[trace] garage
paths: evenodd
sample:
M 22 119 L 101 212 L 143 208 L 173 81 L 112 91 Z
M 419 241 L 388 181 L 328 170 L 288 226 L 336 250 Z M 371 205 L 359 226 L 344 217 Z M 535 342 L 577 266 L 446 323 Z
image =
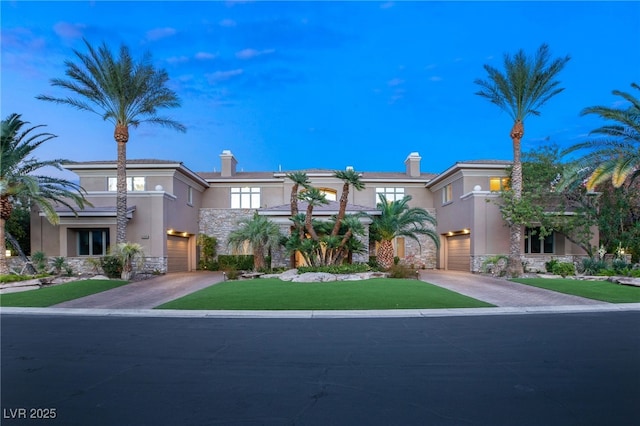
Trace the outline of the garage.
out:
M 167 272 L 185 272 L 189 270 L 189 260 L 188 256 L 189 248 L 189 238 L 185 237 L 175 236 L 167 236 L 167 254 L 168 258 L 167 263 Z
M 456 235 L 447 237 L 447 269 L 450 270 L 470 272 L 470 234 L 465 234 L 463 235 Z

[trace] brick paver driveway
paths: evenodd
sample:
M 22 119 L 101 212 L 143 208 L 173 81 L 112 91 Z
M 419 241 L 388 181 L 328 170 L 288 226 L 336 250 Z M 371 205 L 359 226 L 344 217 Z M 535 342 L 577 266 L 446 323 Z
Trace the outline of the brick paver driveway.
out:
M 107 291 L 54 305 L 54 307 L 67 308 L 119 309 L 150 309 L 167 302 L 207 287 L 213 284 L 223 281 L 223 272 L 197 271 L 198 272 L 171 273 L 142 281 L 136 282 Z
M 565 294 L 516 283 L 503 279 L 489 277 L 482 275 L 461 272 L 432 270 L 420 270 L 420 279 L 430 283 L 470 297 L 490 303 L 500 307 L 554 306 L 587 305 L 607 304 L 604 302 Z

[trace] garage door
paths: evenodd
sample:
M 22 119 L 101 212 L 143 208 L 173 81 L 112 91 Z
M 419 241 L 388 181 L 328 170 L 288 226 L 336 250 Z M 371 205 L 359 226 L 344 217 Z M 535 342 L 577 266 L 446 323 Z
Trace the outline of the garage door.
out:
M 470 272 L 470 234 L 464 235 L 456 235 L 447 238 L 447 269 L 459 271 Z
M 167 268 L 168 272 L 184 272 L 189 270 L 188 263 L 188 243 L 189 239 L 187 238 L 175 236 L 167 236 L 167 249 L 168 261 Z

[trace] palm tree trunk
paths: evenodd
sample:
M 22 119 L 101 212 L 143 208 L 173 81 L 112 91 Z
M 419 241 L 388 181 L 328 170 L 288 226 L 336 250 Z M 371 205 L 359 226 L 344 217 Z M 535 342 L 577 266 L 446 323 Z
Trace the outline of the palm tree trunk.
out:
M 6 238 L 16 250 L 19 256 L 24 263 L 26 267 L 26 271 L 28 274 L 35 275 L 36 271 L 30 262 L 28 258 L 22 249 L 19 243 L 11 233 L 7 231 L 5 231 Z
M 521 140 L 524 134 L 524 123 L 520 120 L 516 120 L 512 128 L 510 135 L 512 139 L 514 160 L 513 164 L 511 182 L 511 188 L 513 192 L 513 197 L 516 202 L 520 201 L 522 197 L 522 184 L 523 182 L 521 156 Z M 522 228 L 520 224 L 510 223 L 510 249 L 508 266 L 507 270 L 509 275 L 513 277 L 519 276 L 523 274 L 523 268 L 521 258 L 522 249 L 521 242 Z
M 338 235 L 342 220 L 344 219 L 346 213 L 346 209 L 348 201 L 349 189 L 349 183 L 344 183 L 343 188 L 340 200 L 339 209 L 338 215 L 337 215 L 335 224 L 330 235 L 334 236 Z
M 253 247 L 254 265 L 254 267 L 255 271 L 259 271 L 264 269 L 265 268 L 265 264 L 264 251 L 262 246 L 261 245 L 257 245 Z
M 128 130 L 126 126 L 118 125 L 114 134 L 117 144 L 117 187 L 116 210 L 116 243 L 125 243 L 127 240 L 126 234 L 127 218 L 127 197 L 126 174 L 126 144 L 128 140 Z
M 381 240 L 380 243 L 376 259 L 379 265 L 384 269 L 389 269 L 393 264 L 394 253 L 393 250 L 393 245 L 392 241 L 388 240 Z
M 7 264 L 6 253 L 5 229 L 6 221 L 0 214 L 0 275 L 9 273 L 8 262 Z

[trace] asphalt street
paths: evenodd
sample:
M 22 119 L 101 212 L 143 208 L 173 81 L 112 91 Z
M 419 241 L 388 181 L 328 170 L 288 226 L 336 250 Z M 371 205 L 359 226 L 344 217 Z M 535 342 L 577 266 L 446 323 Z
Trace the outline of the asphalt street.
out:
M 284 319 L 161 318 L 35 315 L 1 315 L 1 425 L 467 425 L 636 425 L 640 414 L 640 311 L 557 314 L 423 318 Z

